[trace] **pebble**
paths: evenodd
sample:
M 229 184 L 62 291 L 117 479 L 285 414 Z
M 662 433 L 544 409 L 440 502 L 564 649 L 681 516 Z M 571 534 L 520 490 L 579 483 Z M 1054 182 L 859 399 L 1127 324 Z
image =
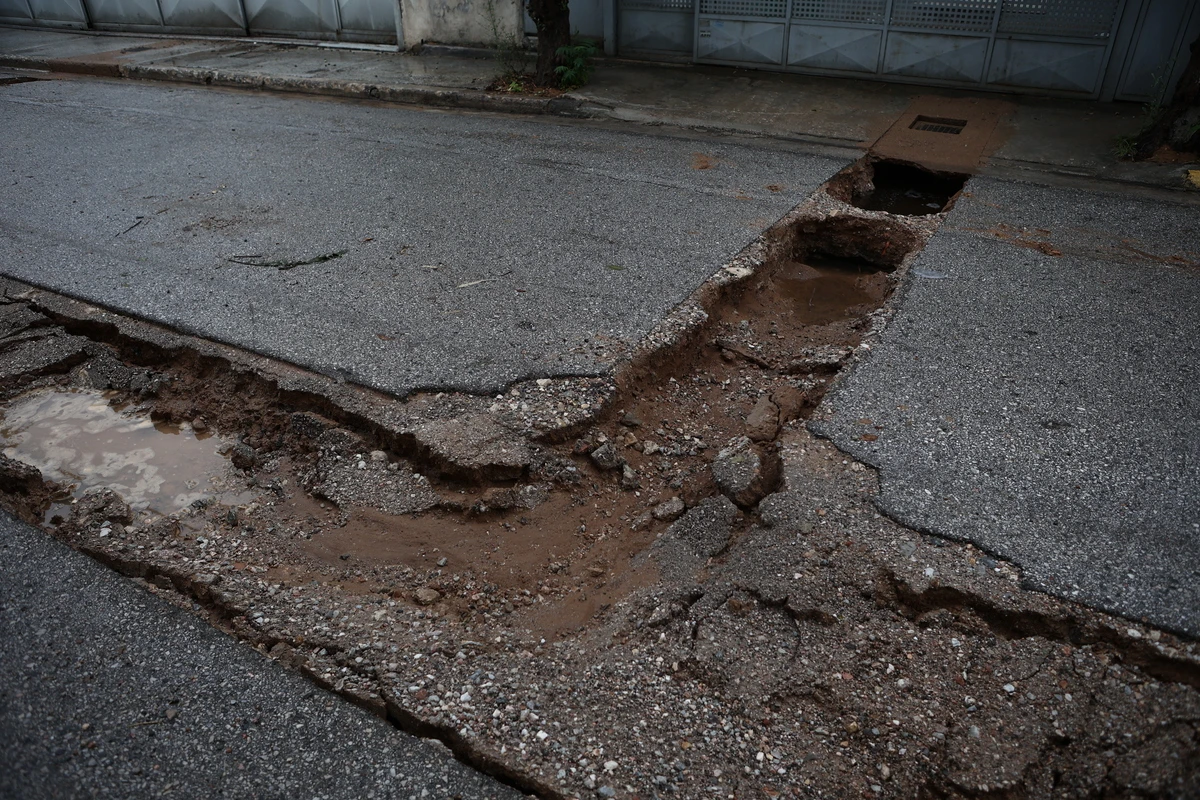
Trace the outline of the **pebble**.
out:
M 1003 686 L 1004 691 L 1009 694 L 1015 693 L 1016 689 L 1014 685 L 1010 683 L 1008 683 Z
M 591 452 L 590 457 L 593 463 L 599 468 L 603 470 L 613 470 L 622 466 L 623 460 L 618 454 L 616 450 L 610 442 L 606 442 Z
M 686 510 L 686 506 L 680 497 L 676 496 L 654 507 L 652 511 L 652 516 L 656 519 L 662 521 L 673 521 L 683 514 Z
M 431 605 L 437 602 L 441 599 L 441 593 L 434 589 L 429 587 L 424 587 L 414 592 L 414 598 L 417 603 L 421 605 Z

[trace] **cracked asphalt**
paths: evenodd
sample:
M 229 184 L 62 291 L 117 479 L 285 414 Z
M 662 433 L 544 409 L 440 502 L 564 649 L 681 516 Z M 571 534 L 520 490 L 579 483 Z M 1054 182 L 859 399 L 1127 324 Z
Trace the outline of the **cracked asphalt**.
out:
M 444 747 L 399 732 L 384 721 L 341 700 L 80 553 L 0 511 L 0 673 L 0 736 L 6 765 L 0 771 L 0 798 L 102 797 L 219 797 L 395 798 L 421 797 L 517 798 L 525 796 L 458 763 Z
M 881 508 L 908 527 L 944 537 L 969 540 L 1022 566 L 1027 583 L 1054 594 L 1195 636 L 1200 633 L 1200 357 L 1200 238 L 1196 205 L 1179 199 L 1097 192 L 974 179 L 944 225 L 915 262 L 893 321 L 866 360 L 827 399 L 821 418 L 809 424 L 846 451 L 881 470 Z
M 665 134 L 554 119 L 446 113 L 335 100 L 92 80 L 32 82 L 4 87 L 0 95 L 6 138 L 23 143 L 0 154 L 0 272 L 192 333 L 260 352 L 401 396 L 427 388 L 492 392 L 520 378 L 604 374 L 615 359 L 732 256 L 846 163 L 773 142 Z

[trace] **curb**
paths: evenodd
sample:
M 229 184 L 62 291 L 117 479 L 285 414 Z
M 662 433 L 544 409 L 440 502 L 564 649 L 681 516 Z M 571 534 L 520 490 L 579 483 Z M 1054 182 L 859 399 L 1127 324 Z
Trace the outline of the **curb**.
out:
M 387 86 L 362 82 L 271 76 L 253 73 L 186 67 L 118 64 L 70 59 L 49 59 L 5 54 L 0 56 L 0 67 L 40 70 L 73 74 L 260 90 L 365 99 L 402 104 L 508 113 L 588 118 L 599 116 L 597 107 L 580 98 L 566 95 L 554 98 L 537 98 L 495 94 L 474 90 L 449 89 L 416 85 Z

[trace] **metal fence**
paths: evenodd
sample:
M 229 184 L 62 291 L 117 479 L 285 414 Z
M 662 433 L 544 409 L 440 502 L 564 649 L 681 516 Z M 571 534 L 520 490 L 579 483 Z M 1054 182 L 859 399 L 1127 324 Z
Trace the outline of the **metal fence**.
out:
M 697 62 L 939 85 L 1110 99 L 1148 100 L 1173 86 L 1186 62 L 1186 48 L 1200 27 L 1196 0 L 618 0 L 618 51 L 635 55 L 689 58 Z
M 181 33 L 227 35 L 264 35 L 395 44 L 399 41 L 399 0 L 0 0 L 0 22 L 55 27 L 148 33 Z

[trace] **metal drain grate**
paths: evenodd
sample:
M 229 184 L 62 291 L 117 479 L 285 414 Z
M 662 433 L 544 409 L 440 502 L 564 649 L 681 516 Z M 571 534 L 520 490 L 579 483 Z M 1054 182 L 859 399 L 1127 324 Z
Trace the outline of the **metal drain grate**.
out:
M 956 135 L 960 134 L 966 125 L 968 121 L 918 115 L 911 125 L 909 129 Z

